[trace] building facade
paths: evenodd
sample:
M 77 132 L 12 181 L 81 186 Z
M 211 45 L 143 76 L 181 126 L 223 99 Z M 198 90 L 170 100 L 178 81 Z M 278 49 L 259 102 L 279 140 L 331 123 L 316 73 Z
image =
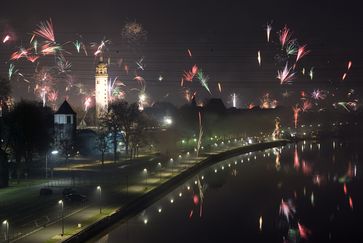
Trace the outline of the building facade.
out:
M 109 100 L 108 93 L 108 75 L 107 64 L 103 62 L 102 58 L 101 57 L 100 61 L 96 67 L 95 82 L 95 96 L 96 114 L 97 118 L 99 118 L 103 112 L 107 110 L 108 106 L 108 98 Z
M 64 142 L 65 141 L 72 143 L 73 140 L 75 136 L 76 128 L 76 114 L 67 101 L 65 100 L 54 115 L 54 130 L 55 134 L 54 139 L 55 145 L 58 146 Z

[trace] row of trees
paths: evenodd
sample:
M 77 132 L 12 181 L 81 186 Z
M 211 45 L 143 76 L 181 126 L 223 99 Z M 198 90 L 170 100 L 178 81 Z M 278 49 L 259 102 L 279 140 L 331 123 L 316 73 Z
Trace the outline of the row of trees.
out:
M 123 100 L 119 100 L 110 104 L 107 111 L 100 117 L 98 132 L 99 136 L 98 139 L 99 149 L 102 155 L 102 164 L 104 161 L 104 154 L 107 150 L 107 136 L 111 134 L 112 142 L 113 158 L 115 163 L 119 159 L 117 151 L 118 150 L 120 133 L 122 134 L 124 145 L 125 143 L 125 154 L 131 158 L 136 156 L 138 152 L 138 148 L 147 144 L 150 138 L 145 132 L 147 128 L 153 126 L 154 122 L 150 119 L 144 113 L 140 112 L 138 105 L 136 103 L 130 104 Z
M 48 150 L 52 140 L 53 114 L 52 110 L 48 107 L 43 107 L 41 103 L 37 102 L 23 100 L 18 103 L 9 111 L 6 103 L 10 93 L 10 83 L 5 79 L 1 79 L 0 84 L 0 99 L 2 111 L 0 121 L 0 137 L 1 141 L 0 148 L 0 178 L 0 187 L 4 187 L 8 186 L 9 170 L 9 165 L 8 161 L 9 157 L 14 159 L 14 170 L 18 179 L 23 172 L 27 173 L 32 163 L 35 154 L 45 154 Z

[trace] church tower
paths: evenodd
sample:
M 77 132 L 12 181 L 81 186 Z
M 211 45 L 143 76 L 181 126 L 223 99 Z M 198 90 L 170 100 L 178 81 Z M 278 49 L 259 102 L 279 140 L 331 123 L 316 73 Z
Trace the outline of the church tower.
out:
M 99 118 L 103 112 L 107 110 L 108 104 L 108 77 L 107 64 L 103 62 L 103 58 L 101 56 L 100 61 L 96 67 L 95 82 L 95 96 L 96 110 L 96 114 L 97 118 Z

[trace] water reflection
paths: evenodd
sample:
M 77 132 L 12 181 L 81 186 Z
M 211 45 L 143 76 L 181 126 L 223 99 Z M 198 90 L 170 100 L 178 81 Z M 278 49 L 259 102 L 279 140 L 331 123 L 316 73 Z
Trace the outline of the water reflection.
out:
M 359 143 L 346 143 L 339 141 L 310 142 L 305 141 L 300 144 L 242 155 L 219 163 L 207 168 L 172 192 L 145 210 L 138 216 L 113 230 L 97 242 L 254 242 L 353 242 L 360 234 L 360 226 L 362 199 L 362 183 L 357 175 L 360 154 Z

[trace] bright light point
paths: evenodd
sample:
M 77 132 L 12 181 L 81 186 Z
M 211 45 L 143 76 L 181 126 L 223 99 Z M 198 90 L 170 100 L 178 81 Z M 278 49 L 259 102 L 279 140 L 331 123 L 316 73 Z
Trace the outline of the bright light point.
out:
M 140 94 L 139 97 L 139 101 L 141 102 L 145 102 L 146 98 L 146 95 L 144 94 Z
M 6 225 L 7 223 L 8 225 L 8 221 L 6 220 L 4 220 L 2 224 Z
M 195 181 L 194 184 L 197 184 L 197 181 Z
M 187 155 L 190 155 L 190 152 L 187 152 Z
M 159 208 L 158 211 L 160 214 L 162 212 L 162 208 Z
M 237 162 L 237 161 L 235 161 L 234 163 L 236 166 Z
M 187 186 L 187 190 L 190 190 L 190 186 Z
M 231 164 L 229 162 L 228 167 L 231 167 Z
M 182 197 L 182 193 L 180 191 L 179 196 L 180 197 Z
M 174 203 L 174 200 L 172 199 L 171 198 L 170 203 Z
M 97 190 L 101 190 L 101 186 L 97 186 Z
M 145 168 L 142 170 L 145 172 L 147 172 L 147 169 Z
M 169 116 L 165 116 L 163 119 L 164 126 L 165 125 L 172 125 L 173 121 L 171 117 Z
M 263 219 L 261 215 L 259 218 L 259 230 L 262 231 L 262 229 Z
M 173 162 L 173 158 L 170 158 L 170 162 Z
M 50 153 L 53 155 L 55 155 L 59 153 L 59 151 L 55 150 L 54 150 Z
M 178 158 L 182 158 L 181 154 L 180 156 L 179 154 Z
M 148 223 L 148 219 L 144 219 L 144 224 L 147 224 Z
M 60 200 L 59 199 L 58 204 L 63 204 L 63 202 L 64 201 Z
M 217 173 L 217 169 L 215 169 L 214 172 Z
M 158 162 L 158 166 L 161 166 L 161 164 L 162 163 Z
M 220 167 L 223 169 L 221 170 L 224 170 L 224 166 Z
M 12 38 L 8 35 L 6 35 L 3 40 L 2 42 L 5 43 L 11 39 Z

